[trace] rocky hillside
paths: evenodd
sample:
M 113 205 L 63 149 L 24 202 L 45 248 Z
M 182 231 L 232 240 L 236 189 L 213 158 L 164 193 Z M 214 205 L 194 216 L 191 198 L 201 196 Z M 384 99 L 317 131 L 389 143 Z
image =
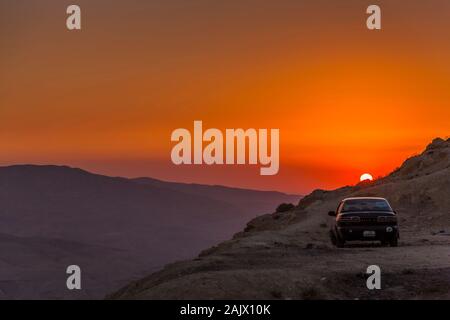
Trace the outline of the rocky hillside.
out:
M 109 297 L 119 299 L 306 299 L 360 299 L 385 298 L 394 299 L 437 298 L 450 298 L 450 204 L 450 140 L 435 139 L 421 154 L 408 159 L 396 170 L 389 175 L 373 182 L 344 187 L 333 191 L 316 190 L 304 198 L 292 210 L 260 216 L 249 222 L 245 230 L 237 234 L 230 240 L 204 251 L 196 259 L 169 265 L 162 270 L 123 288 Z M 333 219 L 326 214 L 330 210 L 334 210 L 341 199 L 352 196 L 385 196 L 398 213 L 401 235 L 399 248 L 386 248 L 369 244 L 355 245 L 341 249 L 334 248 L 328 241 L 328 227 Z M 383 290 L 368 291 L 365 285 L 365 270 L 369 264 L 378 264 L 383 272 Z

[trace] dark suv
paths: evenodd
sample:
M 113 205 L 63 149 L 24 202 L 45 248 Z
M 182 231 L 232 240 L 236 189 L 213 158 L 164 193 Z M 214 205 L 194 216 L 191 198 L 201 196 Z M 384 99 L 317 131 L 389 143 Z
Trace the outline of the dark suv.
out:
M 398 246 L 399 233 L 396 212 L 392 209 L 387 200 L 383 198 L 367 197 L 356 197 L 342 200 L 339 204 L 336 211 L 331 211 L 327 214 L 336 218 L 334 223 L 330 231 L 331 242 L 338 247 L 343 247 L 346 241 L 356 240 L 363 241 L 381 241 L 382 245 Z

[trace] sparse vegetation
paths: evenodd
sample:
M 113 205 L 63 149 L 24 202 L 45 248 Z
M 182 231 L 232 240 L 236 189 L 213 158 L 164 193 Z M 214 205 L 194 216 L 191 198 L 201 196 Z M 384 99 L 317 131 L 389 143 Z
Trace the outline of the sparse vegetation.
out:
M 295 206 L 291 203 L 284 203 L 280 204 L 276 209 L 277 214 L 278 213 L 290 211 L 290 210 L 294 209 Z

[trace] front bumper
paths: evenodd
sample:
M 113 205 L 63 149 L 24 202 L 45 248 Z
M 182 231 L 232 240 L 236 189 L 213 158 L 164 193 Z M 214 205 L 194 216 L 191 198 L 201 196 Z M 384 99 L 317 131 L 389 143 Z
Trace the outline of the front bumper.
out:
M 365 241 L 382 240 L 389 240 L 394 239 L 399 237 L 398 225 L 384 225 L 376 226 L 370 225 L 372 226 L 337 226 L 337 230 L 338 234 L 342 239 L 347 240 L 361 240 Z

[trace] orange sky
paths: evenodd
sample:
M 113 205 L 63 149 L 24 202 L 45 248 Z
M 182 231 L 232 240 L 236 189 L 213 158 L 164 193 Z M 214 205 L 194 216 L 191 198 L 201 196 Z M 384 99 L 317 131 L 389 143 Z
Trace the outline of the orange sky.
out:
M 382 31 L 368 31 L 365 26 L 365 8 L 371 3 L 364 1 L 301 1 L 297 0 L 247 1 L 170 0 L 164 1 L 63 0 L 21 1 L 0 1 L 0 165 L 27 163 L 67 164 L 110 175 L 133 176 L 150 176 L 171 180 L 217 184 L 305 193 L 315 188 L 332 188 L 357 182 L 361 173 L 368 172 L 375 176 L 385 175 L 399 165 L 408 156 L 420 152 L 433 137 L 450 135 L 450 4 L 449 0 L 435 1 L 377 1 L 382 10 Z M 193 120 L 202 120 L 205 128 L 280 128 L 280 173 L 275 176 L 259 176 L 259 166 L 174 166 L 170 160 L 170 133 L 177 128 L 192 128 Z M 82 31 L 70 32 L 65 29 L 66 7 L 74 2 L 82 8 Z

